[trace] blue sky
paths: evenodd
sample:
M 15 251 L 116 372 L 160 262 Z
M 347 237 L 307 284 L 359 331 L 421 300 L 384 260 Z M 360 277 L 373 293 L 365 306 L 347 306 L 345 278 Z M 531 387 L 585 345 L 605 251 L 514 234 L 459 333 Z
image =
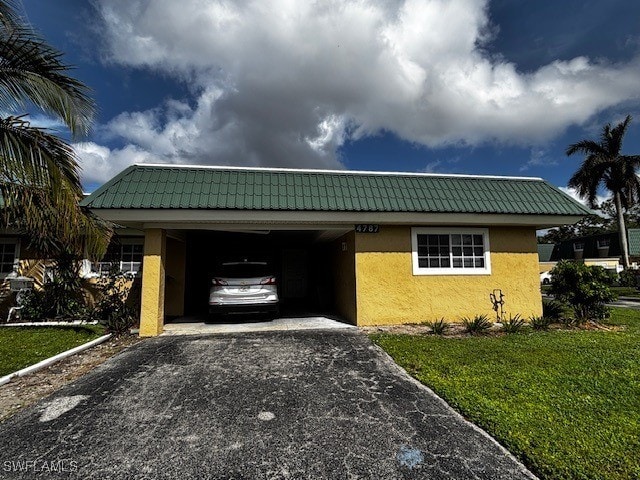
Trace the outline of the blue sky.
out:
M 93 135 L 77 146 L 83 168 L 83 182 L 89 191 L 129 164 L 140 161 L 318 168 L 540 176 L 563 188 L 581 160 L 564 156 L 566 145 L 583 138 L 596 137 L 603 123 L 619 121 L 628 113 L 637 117 L 626 137 L 625 153 L 640 153 L 640 3 L 626 0 L 531 0 L 371 1 L 326 3 L 324 8 L 305 6 L 300 2 L 243 0 L 224 4 L 216 1 L 125 0 L 23 0 L 26 18 L 77 67 L 74 74 L 93 89 L 100 110 Z

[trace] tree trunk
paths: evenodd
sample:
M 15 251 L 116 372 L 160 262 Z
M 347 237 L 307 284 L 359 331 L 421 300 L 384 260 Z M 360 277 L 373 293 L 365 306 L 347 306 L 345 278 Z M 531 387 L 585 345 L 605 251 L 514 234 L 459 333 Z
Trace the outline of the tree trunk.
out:
M 622 206 L 619 192 L 614 193 L 614 198 L 619 229 L 620 241 L 622 252 L 622 257 L 623 267 L 626 271 L 629 267 L 629 256 L 627 235 Z

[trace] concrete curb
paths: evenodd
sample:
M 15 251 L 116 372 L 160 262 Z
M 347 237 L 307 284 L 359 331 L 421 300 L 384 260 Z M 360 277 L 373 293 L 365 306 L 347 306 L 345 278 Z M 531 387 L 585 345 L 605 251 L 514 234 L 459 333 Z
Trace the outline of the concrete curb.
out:
M 111 334 L 107 334 L 96 339 L 63 352 L 41 361 L 33 365 L 29 366 L 0 378 L 0 386 L 6 384 L 14 378 L 23 376 L 32 373 L 49 366 L 56 362 L 88 349 L 104 342 L 113 336 Z
M 95 325 L 99 323 L 97 321 L 89 322 L 69 322 L 53 321 L 51 322 L 30 322 L 8 323 L 1 323 L 0 327 L 25 327 L 40 326 L 44 327 L 51 326 L 72 326 Z

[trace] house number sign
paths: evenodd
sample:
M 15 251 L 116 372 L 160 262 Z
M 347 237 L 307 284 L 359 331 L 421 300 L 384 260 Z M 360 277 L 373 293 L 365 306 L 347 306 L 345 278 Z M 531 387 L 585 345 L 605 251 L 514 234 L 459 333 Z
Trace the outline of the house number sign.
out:
M 378 233 L 379 231 L 379 225 L 375 224 L 359 224 L 355 225 L 355 231 L 358 233 Z

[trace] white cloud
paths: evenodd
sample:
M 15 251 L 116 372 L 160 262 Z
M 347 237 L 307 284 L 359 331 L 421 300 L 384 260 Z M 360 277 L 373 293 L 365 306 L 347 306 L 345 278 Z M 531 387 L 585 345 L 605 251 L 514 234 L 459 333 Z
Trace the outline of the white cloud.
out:
M 549 156 L 549 152 L 547 148 L 533 147 L 531 151 L 529 160 L 520 167 L 520 172 L 525 171 L 532 167 L 547 166 L 557 165 L 558 164 L 557 160 Z
M 113 119 L 106 127 L 107 134 L 131 145 L 135 156 L 142 150 L 171 162 L 285 166 L 340 167 L 337 151 L 343 142 L 387 130 L 409 141 L 433 147 L 455 144 L 474 145 L 493 141 L 529 145 L 554 137 L 569 125 L 586 123 L 596 112 L 640 96 L 640 57 L 624 64 L 597 63 L 583 57 L 551 63 L 531 73 L 520 73 L 515 64 L 489 57 L 481 50 L 492 28 L 487 15 L 487 0 L 337 0 L 321 2 L 237 0 L 232 2 L 223 0 L 95 0 L 102 17 L 106 59 L 116 64 L 149 69 L 176 77 L 189 85 L 194 106 L 172 100 L 146 112 L 126 112 Z
M 560 190 L 571 197 L 584 205 L 588 207 L 587 200 L 580 197 L 575 189 L 571 187 L 559 187 Z M 600 204 L 607 199 L 611 198 L 611 195 L 597 195 L 596 200 L 598 204 Z
M 110 149 L 92 142 L 83 142 L 73 144 L 74 149 L 81 162 L 81 177 L 83 185 L 104 183 L 117 173 L 134 163 L 146 163 L 161 162 L 161 159 L 150 154 L 146 151 L 132 145 L 128 145 L 121 149 Z

